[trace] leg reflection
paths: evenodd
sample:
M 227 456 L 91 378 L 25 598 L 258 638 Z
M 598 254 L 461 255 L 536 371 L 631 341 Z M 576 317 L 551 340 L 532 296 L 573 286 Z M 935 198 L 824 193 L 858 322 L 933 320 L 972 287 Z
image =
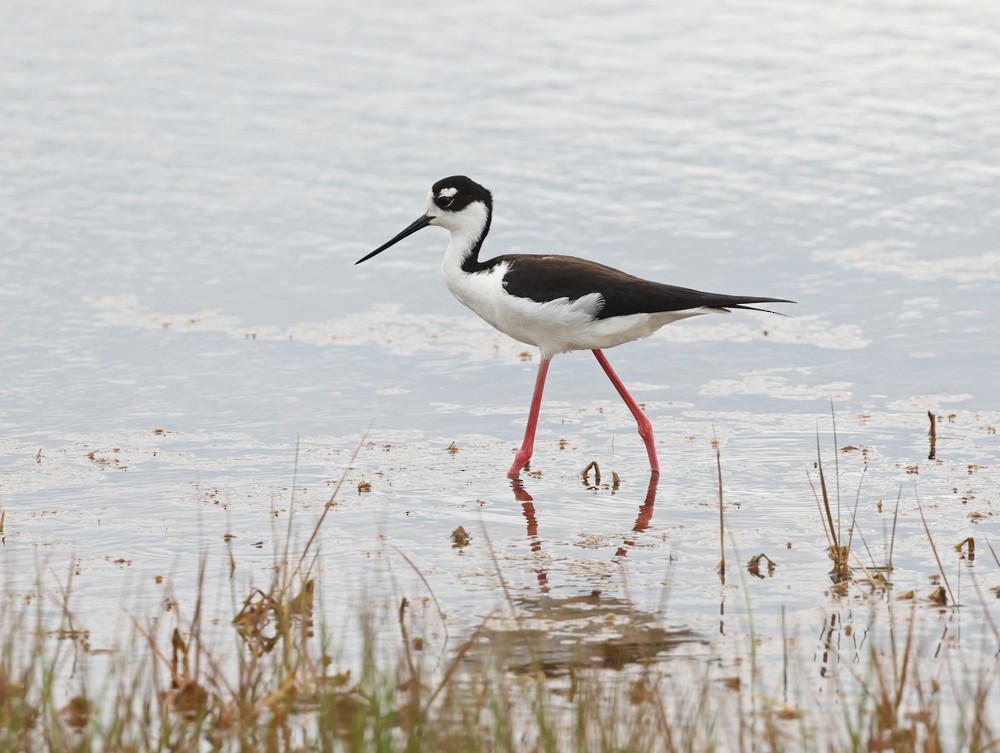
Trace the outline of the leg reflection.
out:
M 644 502 L 640 507 L 632 531 L 636 533 L 641 533 L 647 529 L 651 522 L 653 514 L 658 483 L 660 475 L 658 472 L 651 473 Z M 622 557 L 626 556 L 628 552 L 628 548 L 635 546 L 636 538 L 628 538 L 623 541 L 624 546 L 619 548 L 616 553 L 616 557 Z
M 524 487 L 519 477 L 510 480 L 515 500 L 521 504 L 523 514 L 526 521 L 526 531 L 532 552 L 540 552 L 542 547 L 542 540 L 538 538 L 538 523 L 533 498 Z M 639 508 L 632 530 L 636 534 L 644 532 L 651 524 L 660 475 L 658 472 L 651 472 L 644 499 Z M 631 537 L 623 540 L 623 545 L 617 549 L 615 557 L 622 557 L 627 556 L 628 550 L 636 545 L 636 537 Z M 543 586 L 543 590 L 547 591 L 547 577 L 543 571 L 535 570 L 539 575 L 539 581 Z
M 532 553 L 541 552 L 542 542 L 538 537 L 538 523 L 532 496 L 524 488 L 519 478 L 512 478 L 511 485 L 514 492 L 515 500 L 521 503 L 522 511 L 526 521 L 526 531 Z M 541 568 L 534 568 L 541 592 L 548 593 L 549 589 L 547 572 Z

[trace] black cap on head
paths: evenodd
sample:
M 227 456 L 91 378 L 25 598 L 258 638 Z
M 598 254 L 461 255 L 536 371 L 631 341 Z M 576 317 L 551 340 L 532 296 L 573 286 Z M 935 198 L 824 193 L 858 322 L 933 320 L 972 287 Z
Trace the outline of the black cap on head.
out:
M 483 202 L 491 211 L 492 207 L 492 196 L 489 190 L 465 176 L 459 175 L 445 178 L 438 181 L 432 186 L 432 192 L 435 204 L 441 209 L 452 211 L 460 211 L 470 204 L 477 201 Z

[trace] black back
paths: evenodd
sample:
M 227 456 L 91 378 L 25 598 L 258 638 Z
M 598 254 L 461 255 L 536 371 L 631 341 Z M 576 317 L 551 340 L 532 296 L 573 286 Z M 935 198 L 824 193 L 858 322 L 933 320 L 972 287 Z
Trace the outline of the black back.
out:
M 716 294 L 649 281 L 596 262 L 574 257 L 553 255 L 503 255 L 478 264 L 484 270 L 505 262 L 511 266 L 504 278 L 504 285 L 509 294 L 539 302 L 545 302 L 562 298 L 574 300 L 591 293 L 599 293 L 605 303 L 596 318 L 603 319 L 634 314 L 689 310 L 698 308 L 725 309 L 729 308 L 752 309 L 744 304 L 772 302 L 791 302 L 784 299 Z

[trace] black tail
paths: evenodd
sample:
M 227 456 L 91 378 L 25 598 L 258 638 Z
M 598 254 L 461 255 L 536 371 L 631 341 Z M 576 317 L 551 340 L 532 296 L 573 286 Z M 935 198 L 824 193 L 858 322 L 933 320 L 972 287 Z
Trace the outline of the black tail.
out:
M 787 314 L 766 309 L 746 305 L 741 303 L 718 306 L 711 306 L 707 308 L 728 312 L 731 309 L 755 311 L 782 316 L 788 316 Z M 795 304 L 795 301 L 784 299 L 758 298 L 740 299 L 749 302 L 787 303 Z

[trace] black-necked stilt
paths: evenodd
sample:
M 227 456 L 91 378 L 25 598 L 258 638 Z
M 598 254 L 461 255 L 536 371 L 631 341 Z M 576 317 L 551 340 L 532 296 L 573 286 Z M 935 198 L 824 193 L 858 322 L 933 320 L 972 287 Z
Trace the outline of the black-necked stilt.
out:
M 651 425 L 610 365 L 601 350 L 647 336 L 670 322 L 714 311 L 727 313 L 729 308 L 759 310 L 745 304 L 774 302 L 793 303 L 785 299 L 715 294 L 648 281 L 590 260 L 560 255 L 503 255 L 481 262 L 479 254 L 492 220 L 492 195 L 487 189 L 464 176 L 452 176 L 436 182 L 428 193 L 426 212 L 396 236 L 355 263 L 362 263 L 428 225 L 444 226 L 451 234 L 442 265 L 446 284 L 455 297 L 495 328 L 517 340 L 539 347 L 541 357 L 523 443 L 507 475 L 514 479 L 531 457 L 542 393 L 551 357 L 572 350 L 591 350 L 634 417 L 646 447 L 653 475 L 659 472 Z

